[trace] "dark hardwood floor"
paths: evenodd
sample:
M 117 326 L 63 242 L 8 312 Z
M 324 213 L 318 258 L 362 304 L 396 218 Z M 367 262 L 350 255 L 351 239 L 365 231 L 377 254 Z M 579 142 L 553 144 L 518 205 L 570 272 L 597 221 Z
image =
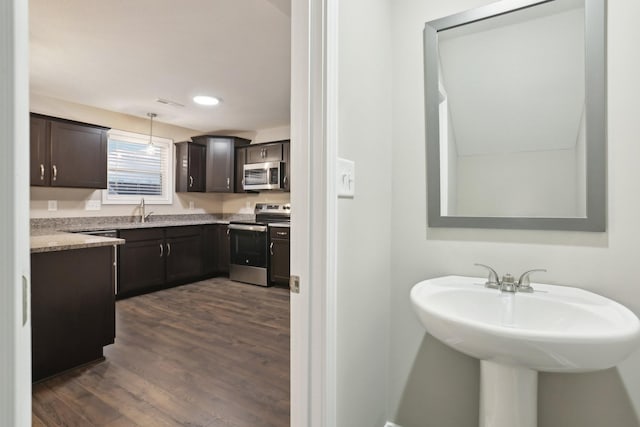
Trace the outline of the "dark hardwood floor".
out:
M 289 426 L 289 290 L 284 288 L 266 288 L 233 282 L 223 278 L 217 278 L 118 301 L 116 343 L 105 348 L 105 361 L 78 368 L 33 386 L 33 426 L 145 426 L 276 427 Z

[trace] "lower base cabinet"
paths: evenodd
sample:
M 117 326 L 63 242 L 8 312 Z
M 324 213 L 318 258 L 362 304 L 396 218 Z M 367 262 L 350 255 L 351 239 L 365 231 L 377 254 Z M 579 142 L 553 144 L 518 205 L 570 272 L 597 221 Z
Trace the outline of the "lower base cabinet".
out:
M 32 346 L 32 377 L 34 382 L 83 364 L 99 359 L 103 356 L 103 346 L 114 343 L 115 337 L 115 293 L 114 248 L 110 246 L 39 253 L 31 254 L 31 266 L 32 288 L 31 292 Z
M 226 233 L 227 226 L 222 224 L 164 227 L 120 230 L 119 237 L 125 239 L 125 244 L 120 246 L 118 258 L 119 271 L 118 290 L 118 298 L 136 295 L 167 287 L 186 283 L 221 274 L 228 274 L 229 255 L 229 243 Z
M 118 265 L 119 269 L 118 290 L 118 296 L 131 295 L 162 286 L 165 282 L 164 229 L 159 228 L 146 229 L 120 230 L 119 237 L 125 239 L 126 243 L 118 248 Z
M 269 251 L 270 258 L 269 263 L 269 280 L 271 284 L 275 284 L 288 285 L 290 273 L 290 227 L 269 227 L 270 238 Z
M 203 273 L 205 276 L 224 275 L 229 275 L 230 251 L 230 242 L 228 232 L 228 226 L 225 224 L 212 224 L 203 226 Z

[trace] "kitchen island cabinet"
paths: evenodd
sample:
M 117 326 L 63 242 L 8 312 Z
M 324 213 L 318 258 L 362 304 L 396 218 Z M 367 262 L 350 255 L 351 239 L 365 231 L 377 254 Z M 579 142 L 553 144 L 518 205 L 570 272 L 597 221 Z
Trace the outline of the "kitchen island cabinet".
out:
M 32 324 L 32 377 L 34 382 L 83 364 L 103 358 L 103 346 L 114 343 L 115 337 L 115 279 L 114 250 L 113 245 L 89 248 L 32 253 L 31 258 L 31 275 L 32 281 L 31 302 Z

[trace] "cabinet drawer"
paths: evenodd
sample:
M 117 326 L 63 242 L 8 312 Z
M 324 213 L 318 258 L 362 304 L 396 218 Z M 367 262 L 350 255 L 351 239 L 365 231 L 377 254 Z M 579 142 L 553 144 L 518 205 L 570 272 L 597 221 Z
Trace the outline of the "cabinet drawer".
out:
M 286 227 L 270 227 L 270 238 L 273 239 L 282 239 L 289 240 L 290 232 L 290 228 Z
M 128 242 L 149 240 L 164 239 L 164 228 L 146 228 L 144 229 L 120 230 L 119 233 L 119 237 L 124 239 Z

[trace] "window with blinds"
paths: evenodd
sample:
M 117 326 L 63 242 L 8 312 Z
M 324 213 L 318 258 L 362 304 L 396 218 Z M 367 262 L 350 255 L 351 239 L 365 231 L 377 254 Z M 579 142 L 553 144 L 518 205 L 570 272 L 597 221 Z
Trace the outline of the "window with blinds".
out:
M 107 190 L 103 191 L 103 203 L 138 204 L 143 196 L 146 203 L 167 204 L 172 203 L 171 179 L 172 149 L 172 140 L 157 137 L 153 137 L 153 143 L 149 144 L 149 136 L 116 130 L 110 130 L 108 140 L 108 151 Z

